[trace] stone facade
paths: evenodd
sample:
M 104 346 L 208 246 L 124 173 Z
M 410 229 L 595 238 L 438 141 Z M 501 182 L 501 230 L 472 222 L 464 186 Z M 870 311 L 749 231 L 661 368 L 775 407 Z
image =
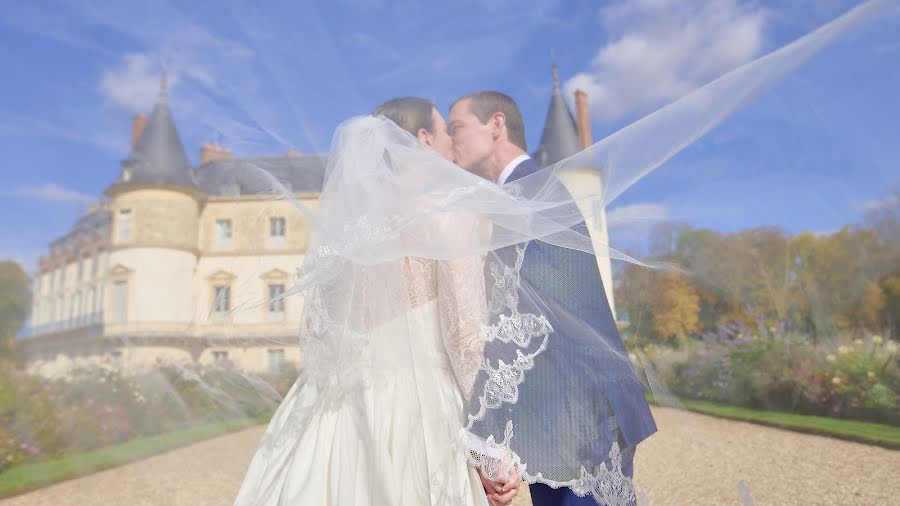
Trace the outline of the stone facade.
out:
M 177 189 L 136 188 L 114 193 L 109 201 L 91 211 L 108 215 L 101 242 L 94 235 L 75 230 L 54 244 L 35 277 L 33 318 L 30 335 L 22 343 L 30 370 L 48 376 L 62 376 L 75 365 L 102 364 L 136 372 L 166 360 L 203 364 L 227 363 L 247 371 L 266 372 L 283 363 L 302 364 L 296 341 L 302 303 L 300 296 L 288 297 L 281 303 L 270 304 L 271 289 L 276 293 L 290 288 L 294 272 L 303 260 L 309 233 L 308 222 L 290 202 L 250 196 L 238 197 L 202 196 Z M 216 221 L 229 220 L 232 234 L 227 244 L 216 239 Z M 228 305 L 216 307 L 216 288 L 228 287 Z M 309 193 L 296 196 L 305 205 L 316 207 L 316 195 Z M 69 254 L 69 250 L 84 251 L 82 256 Z M 283 224 L 273 228 L 272 220 L 283 220 Z
M 199 216 L 202 202 L 198 196 L 176 189 L 167 189 L 147 188 L 114 195 L 110 202 L 110 209 L 114 223 L 113 232 L 111 238 L 113 249 L 137 247 L 145 247 L 183 250 L 194 254 L 198 254 Z M 121 237 L 123 213 L 128 213 L 130 222 L 127 237 Z

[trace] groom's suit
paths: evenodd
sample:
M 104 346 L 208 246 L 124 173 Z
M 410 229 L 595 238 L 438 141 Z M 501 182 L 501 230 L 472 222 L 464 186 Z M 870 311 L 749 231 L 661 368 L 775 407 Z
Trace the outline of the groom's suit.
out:
M 627 360 L 627 352 L 619 335 L 604 288 L 595 256 L 579 251 L 560 247 L 539 241 L 531 241 L 527 246 L 520 274 L 523 283 L 533 295 L 520 293 L 519 311 L 524 313 L 535 311 L 546 316 L 553 328 L 548 349 L 535 359 L 535 367 L 526 373 L 525 381 L 520 387 L 520 403 L 539 398 L 540 405 L 524 408 L 546 410 L 546 419 L 532 422 L 532 426 L 516 427 L 517 437 L 539 437 L 543 434 L 568 434 L 566 427 L 587 426 L 602 427 L 600 441 L 551 441 L 540 451 L 553 452 L 555 461 L 566 463 L 576 459 L 598 463 L 606 461 L 613 442 L 617 442 L 622 450 L 622 471 L 631 477 L 634 449 L 638 443 L 657 430 L 644 396 L 643 389 Z M 567 488 L 553 489 L 546 485 L 539 484 L 530 486 L 534 506 L 555 506 L 596 505 L 591 496 L 579 497 Z M 505 181 L 512 182 L 533 174 L 542 168 L 530 157 L 518 164 Z M 602 377 L 602 381 L 561 383 L 560 377 L 570 378 L 566 370 L 596 371 L 596 378 Z M 567 355 L 551 343 L 567 340 Z M 586 223 L 582 222 L 571 228 L 587 235 Z M 496 252 L 499 258 L 509 258 L 509 247 Z M 529 462 L 530 456 L 522 455 L 524 462 Z

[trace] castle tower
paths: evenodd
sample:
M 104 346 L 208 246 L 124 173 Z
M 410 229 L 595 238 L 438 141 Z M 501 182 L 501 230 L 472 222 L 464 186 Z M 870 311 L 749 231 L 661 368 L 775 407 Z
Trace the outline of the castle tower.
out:
M 560 91 L 557 66 L 554 62 L 552 69 L 553 90 L 539 147 L 531 156 L 544 168 L 575 154 L 592 144 L 587 107 L 587 95 L 581 91 L 576 92 L 576 102 L 578 106 L 579 120 L 577 124 Z M 578 204 L 589 230 L 595 251 L 605 252 L 609 242 L 605 208 L 594 209 L 591 203 L 586 202 Z M 562 183 L 573 192 L 575 188 L 596 188 L 599 192 L 603 186 L 603 173 L 595 168 L 586 168 L 582 170 L 567 169 L 561 176 Z M 613 315 L 615 315 L 611 262 L 607 253 L 597 257 L 598 265 L 604 287 Z
M 194 305 L 192 285 L 193 275 L 198 259 L 198 219 L 205 195 L 197 188 L 193 171 L 186 156 L 168 104 L 166 76 L 162 73 L 159 98 L 149 118 L 137 117 L 133 126 L 131 154 L 123 163 L 119 176 L 106 190 L 112 219 L 110 243 L 109 270 L 104 321 L 107 334 L 134 337 L 184 332 L 192 322 Z

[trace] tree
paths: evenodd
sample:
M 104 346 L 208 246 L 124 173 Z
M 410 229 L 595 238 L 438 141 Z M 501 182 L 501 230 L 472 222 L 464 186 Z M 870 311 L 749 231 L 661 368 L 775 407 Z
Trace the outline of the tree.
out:
M 884 304 L 882 316 L 882 323 L 891 336 L 900 336 L 900 187 L 896 187 L 890 196 L 877 202 L 866 215 L 863 222 L 867 228 L 875 232 L 882 245 L 875 268 L 876 272 L 885 272 L 878 283 L 884 295 Z
M 686 281 L 676 274 L 664 274 L 662 278 L 661 288 L 652 292 L 656 294 L 653 315 L 653 331 L 660 339 L 665 340 L 675 339 L 680 342 L 684 342 L 699 330 L 699 298 L 695 289 Z
M 621 314 L 626 314 L 629 322 L 628 332 L 630 336 L 642 339 L 650 336 L 652 332 L 652 315 L 650 307 L 650 300 L 653 286 L 659 276 L 650 269 L 627 262 L 618 272 L 619 276 L 614 285 L 616 305 Z
M 857 312 L 860 316 L 862 325 L 869 330 L 878 333 L 884 328 L 883 316 L 886 305 L 886 300 L 885 293 L 882 287 L 876 282 L 871 282 L 867 287 L 859 305 Z
M 883 242 L 891 255 L 892 259 L 896 260 L 900 254 L 900 186 L 894 190 L 892 194 L 876 203 L 866 214 L 863 221 L 864 226 L 874 231 Z
M 0 354 L 7 355 L 11 352 L 12 340 L 21 329 L 29 316 L 31 303 L 31 295 L 29 285 L 29 278 L 19 263 L 11 261 L 0 262 Z
M 677 251 L 688 274 L 688 279 L 699 297 L 699 328 L 703 333 L 715 331 L 720 325 L 737 321 L 750 325 L 754 322 L 747 313 L 745 295 L 748 276 L 752 274 L 754 267 L 753 257 L 749 247 L 743 243 L 739 236 L 722 234 L 708 229 L 684 229 L 678 239 Z
M 885 320 L 885 325 L 889 331 L 891 336 L 900 336 L 900 272 L 886 277 L 881 281 L 880 285 L 885 296 L 885 310 L 884 314 Z

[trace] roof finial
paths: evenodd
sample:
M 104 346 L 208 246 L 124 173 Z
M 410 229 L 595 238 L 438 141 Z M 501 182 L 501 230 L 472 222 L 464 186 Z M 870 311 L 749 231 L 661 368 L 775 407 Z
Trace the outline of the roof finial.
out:
M 160 79 L 160 85 L 158 101 L 161 103 L 166 103 L 168 98 L 167 70 L 164 67 L 161 72 Z
M 555 52 L 552 48 L 551 51 L 552 72 L 553 88 L 553 92 L 559 92 L 559 87 L 558 70 L 555 57 Z

